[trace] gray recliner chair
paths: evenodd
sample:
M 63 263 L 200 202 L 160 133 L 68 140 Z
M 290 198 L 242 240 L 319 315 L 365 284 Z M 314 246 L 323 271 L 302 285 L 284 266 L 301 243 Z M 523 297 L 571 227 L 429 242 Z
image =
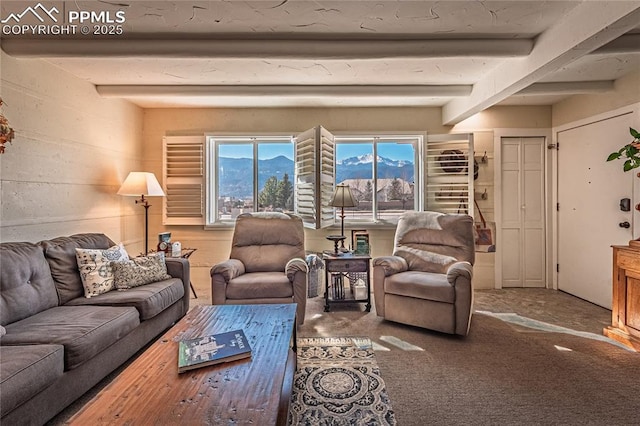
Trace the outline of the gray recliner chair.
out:
M 213 266 L 211 272 L 212 303 L 216 305 L 233 304 L 288 303 L 297 303 L 297 325 L 304 323 L 307 294 L 307 280 L 308 268 L 305 261 L 304 230 L 301 218 L 295 215 L 273 212 L 243 213 L 237 217 L 232 242 L 230 259 Z
M 434 212 L 407 212 L 400 217 L 395 235 L 393 256 L 376 257 L 373 261 L 373 277 L 375 306 L 377 315 L 389 320 L 452 334 L 468 335 L 473 307 L 472 267 L 475 259 L 475 248 L 473 228 L 473 220 L 470 216 L 461 214 L 446 214 Z

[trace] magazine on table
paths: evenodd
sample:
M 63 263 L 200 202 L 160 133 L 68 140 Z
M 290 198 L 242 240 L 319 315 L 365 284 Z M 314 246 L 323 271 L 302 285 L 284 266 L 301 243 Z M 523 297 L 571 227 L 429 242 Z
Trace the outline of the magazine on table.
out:
M 183 340 L 179 342 L 178 369 L 179 373 L 202 367 L 251 357 L 251 348 L 242 329 L 233 331 Z

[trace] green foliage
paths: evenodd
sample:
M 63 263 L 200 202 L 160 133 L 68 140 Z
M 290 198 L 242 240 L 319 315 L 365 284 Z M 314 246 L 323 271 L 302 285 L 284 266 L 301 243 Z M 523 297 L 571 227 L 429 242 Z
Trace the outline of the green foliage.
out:
M 260 205 L 266 207 L 270 206 L 275 207 L 276 205 L 277 197 L 278 181 L 276 176 L 270 176 L 266 181 L 262 191 L 260 193 L 258 199 Z
M 634 139 L 619 150 L 608 155 L 607 161 L 611 161 L 623 158 L 627 158 L 626 159 L 623 165 L 623 171 L 628 171 L 640 167 L 640 133 L 634 129 L 630 127 L 630 133 L 633 138 Z
M 267 179 L 263 188 L 258 197 L 258 201 L 261 207 L 286 210 L 293 210 L 293 185 L 289 179 L 289 175 L 285 173 L 282 181 L 278 181 L 277 176 L 272 176 Z
M 289 179 L 288 173 L 284 173 L 283 180 L 278 183 L 276 198 L 276 205 L 273 207 L 281 208 L 285 210 L 293 210 L 293 185 Z

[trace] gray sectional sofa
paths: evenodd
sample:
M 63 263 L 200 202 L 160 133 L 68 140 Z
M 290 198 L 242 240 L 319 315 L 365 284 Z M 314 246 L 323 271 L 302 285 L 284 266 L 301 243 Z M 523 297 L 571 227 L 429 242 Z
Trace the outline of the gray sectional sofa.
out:
M 6 333 L 0 337 L 0 423 L 10 425 L 36 425 L 45 423 L 165 331 L 188 311 L 190 274 L 188 260 L 180 258 L 166 258 L 167 272 L 172 278 L 121 291 L 115 290 L 85 299 L 83 285 L 78 271 L 75 248 L 106 249 L 116 244 L 103 234 L 78 234 L 37 243 L 21 242 L 0 244 L 0 334 Z

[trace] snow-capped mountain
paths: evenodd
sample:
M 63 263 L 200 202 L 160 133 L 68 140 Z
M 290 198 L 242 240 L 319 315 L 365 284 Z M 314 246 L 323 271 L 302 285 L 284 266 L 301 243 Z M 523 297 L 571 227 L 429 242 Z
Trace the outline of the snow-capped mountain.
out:
M 337 166 L 349 166 L 361 164 L 366 164 L 370 165 L 373 161 L 373 154 L 366 154 L 361 156 L 351 157 L 347 158 L 343 160 L 336 161 Z M 412 164 L 413 163 L 403 160 L 393 160 L 385 157 L 377 156 L 378 165 L 382 164 L 393 167 L 403 167 L 408 164 Z
M 374 158 L 372 154 L 366 154 L 360 156 L 347 158 L 336 162 L 336 182 L 340 182 L 347 179 L 372 179 L 372 163 Z M 379 178 L 401 178 L 411 183 L 414 178 L 414 170 L 413 163 L 405 160 L 395 160 L 380 156 L 377 156 L 377 169 Z
M 247 158 L 234 158 L 220 157 L 218 177 L 221 195 L 226 196 L 232 195 L 236 197 L 250 197 L 253 191 L 252 170 L 252 160 Z M 341 182 L 347 179 L 372 179 L 372 165 L 373 155 L 368 155 L 349 158 L 336 162 L 336 182 Z M 260 191 L 269 177 L 276 176 L 278 180 L 282 180 L 285 172 L 293 183 L 294 179 L 294 161 L 282 155 L 274 158 L 265 160 L 259 160 L 258 187 Z M 378 156 L 378 177 L 383 178 L 401 178 L 409 182 L 414 181 L 414 168 L 412 162 L 401 160 L 394 160 Z

